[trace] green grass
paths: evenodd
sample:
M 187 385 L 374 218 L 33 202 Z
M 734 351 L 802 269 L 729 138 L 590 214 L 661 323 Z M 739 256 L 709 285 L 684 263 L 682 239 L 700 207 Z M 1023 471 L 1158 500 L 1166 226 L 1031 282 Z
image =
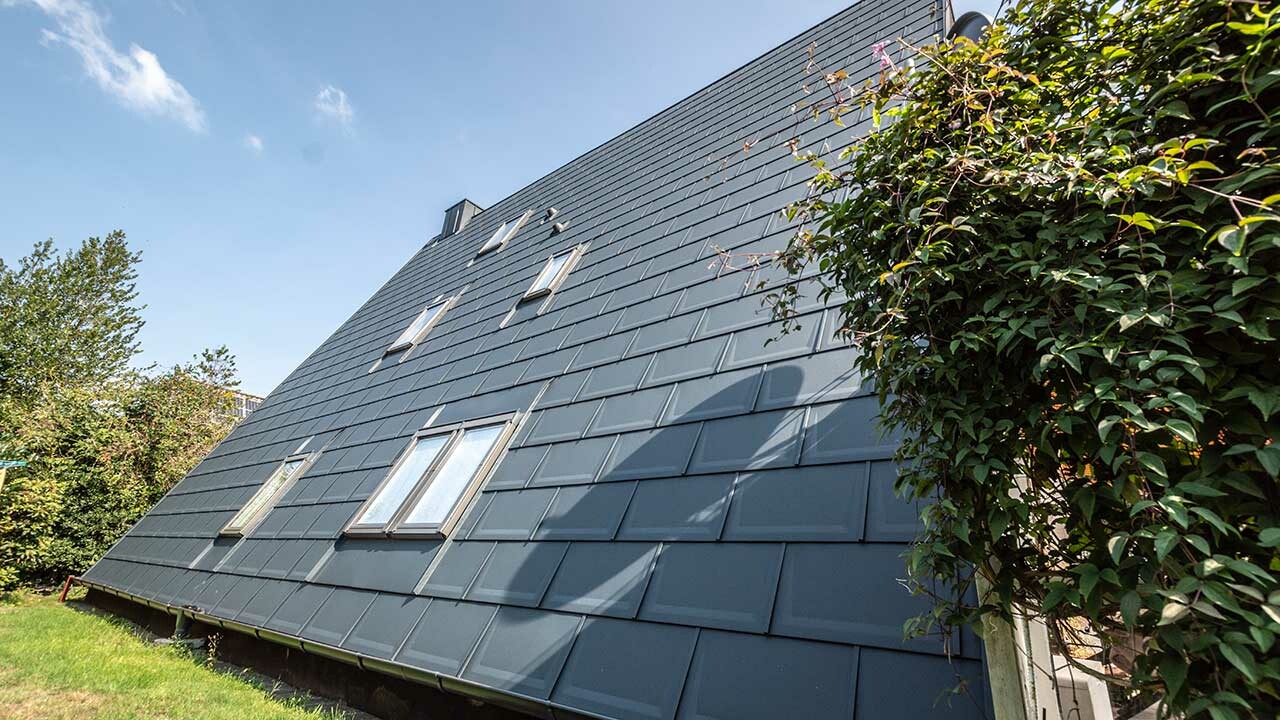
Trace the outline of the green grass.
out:
M 308 708 L 300 699 L 272 697 L 269 687 L 258 686 L 245 676 L 211 667 L 204 657 L 179 648 L 153 645 L 126 623 L 59 604 L 54 597 L 22 593 L 4 597 L 0 604 L 0 720 L 68 719 L 121 720 L 129 719 L 218 720 L 274 719 L 297 720 L 341 717 L 330 710 Z

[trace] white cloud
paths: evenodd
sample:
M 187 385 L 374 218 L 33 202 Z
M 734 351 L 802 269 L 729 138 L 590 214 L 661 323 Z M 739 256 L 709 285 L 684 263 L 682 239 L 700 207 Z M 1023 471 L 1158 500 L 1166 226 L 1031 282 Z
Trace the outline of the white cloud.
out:
M 135 44 L 131 44 L 127 54 L 117 50 L 106 33 L 104 26 L 106 19 L 85 0 L 28 0 L 40 9 L 56 23 L 57 31 L 45 29 L 41 37 L 46 44 L 64 44 L 79 55 L 86 73 L 99 87 L 125 106 L 146 114 L 168 117 L 181 122 L 194 132 L 205 132 L 207 125 L 205 115 L 200 105 L 180 83 L 168 75 L 155 54 Z
M 355 112 L 348 100 L 347 94 L 341 89 L 332 85 L 326 85 L 317 94 L 314 101 L 314 107 L 321 116 L 330 118 L 344 126 L 348 127 L 353 123 Z
M 246 135 L 243 142 L 245 147 L 256 154 L 261 154 L 264 149 L 264 140 L 259 136 L 251 133 Z

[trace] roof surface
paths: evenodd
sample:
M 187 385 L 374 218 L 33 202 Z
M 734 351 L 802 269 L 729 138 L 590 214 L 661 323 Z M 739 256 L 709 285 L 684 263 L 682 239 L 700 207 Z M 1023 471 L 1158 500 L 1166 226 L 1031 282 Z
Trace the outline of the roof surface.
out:
M 873 41 L 935 36 L 943 20 L 936 0 L 864 0 L 482 212 L 462 231 L 423 248 L 125 536 L 85 578 L 132 595 L 415 669 L 425 678 L 541 712 L 625 718 L 979 718 L 983 700 L 939 697 L 962 677 L 982 696 L 981 647 L 973 636 L 934 639 L 903 641 L 902 622 L 924 606 L 901 588 L 902 553 L 915 532 L 917 510 L 893 497 L 893 444 L 875 431 L 876 397 L 851 369 L 852 350 L 832 337 L 835 299 L 819 303 L 814 279 L 802 280 L 802 330 L 765 344 L 778 333 L 756 285 L 778 286 L 786 275 L 767 266 L 735 270 L 716 266 L 714 246 L 749 254 L 783 248 L 792 230 L 777 211 L 805 194 L 810 171 L 784 147 L 792 104 L 803 100 L 808 46 L 826 69 L 845 68 L 855 81 L 877 72 Z M 342 529 L 419 428 L 527 409 L 535 408 L 448 540 L 341 539 Z M 219 538 L 219 530 L 303 439 L 322 453 L 247 538 Z M 589 241 L 589 249 L 541 315 L 537 303 L 520 304 L 506 327 L 500 325 L 551 253 Z M 404 362 L 376 362 L 427 302 L 466 289 L 459 301 Z M 530 209 L 535 214 L 502 251 L 475 256 L 496 226 Z M 803 147 L 840 146 L 863 128 L 804 125 Z M 551 205 L 569 228 L 558 235 L 536 220 Z

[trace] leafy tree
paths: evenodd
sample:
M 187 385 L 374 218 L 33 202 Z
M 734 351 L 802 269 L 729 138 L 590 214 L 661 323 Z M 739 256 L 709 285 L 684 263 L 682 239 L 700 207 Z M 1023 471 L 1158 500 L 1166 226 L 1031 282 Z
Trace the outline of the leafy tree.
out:
M 139 254 L 128 249 L 123 231 L 116 230 L 102 239 L 93 236 L 76 249 L 58 256 L 51 240 L 36 244 L 31 254 L 23 257 L 15 268 L 0 261 L 0 396 L 30 398 L 42 384 L 58 386 L 107 380 L 122 371 L 139 349 L 135 337 L 143 322 L 140 315 L 141 307 L 133 304 L 137 296 L 134 282 Z
M 0 495 L 0 589 L 20 584 L 51 584 L 87 568 L 225 435 L 233 424 L 234 358 L 225 347 L 205 351 L 191 362 L 165 370 L 127 368 L 138 346 L 133 339 L 141 323 L 132 284 L 139 255 L 126 248 L 123 233 L 114 232 L 104 241 L 93 240 L 59 258 L 44 242 L 14 270 L 0 266 L 0 304 L 15 311 L 0 323 L 0 452 L 30 461 L 30 467 L 11 471 Z M 26 347 L 40 350 L 20 357 Z
M 1137 645 L 1130 686 L 1160 692 L 1164 717 L 1269 718 L 1280 715 L 1280 339 L 1280 6 L 1241 0 L 1021 0 L 976 45 L 966 41 L 923 49 L 912 64 L 897 63 L 880 47 L 882 78 L 866 88 L 849 88 L 840 73 L 827 74 L 830 97 L 809 109 L 815 118 L 865 115 L 876 128 L 829 165 L 816 157 L 815 196 L 791 210 L 807 222 L 780 259 L 795 273 L 818 264 L 833 291 L 842 291 L 845 328 L 864 349 L 856 363 L 878 383 L 884 425 L 902 433 L 900 493 L 932 501 L 908 564 L 922 592 L 941 580 L 963 588 L 979 574 L 992 588 L 976 608 L 945 596 L 932 619 L 951 625 L 1021 608 L 1045 616 L 1060 643 L 1081 618 L 1111 646 Z M 784 317 L 792 304 L 786 294 L 773 298 Z

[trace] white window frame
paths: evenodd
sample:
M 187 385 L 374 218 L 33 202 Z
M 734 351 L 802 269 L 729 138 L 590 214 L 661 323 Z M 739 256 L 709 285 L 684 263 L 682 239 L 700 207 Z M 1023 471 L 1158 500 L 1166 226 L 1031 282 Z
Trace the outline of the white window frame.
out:
M 526 210 L 522 215 L 502 223 L 477 251 L 477 256 L 504 249 L 515 234 L 528 221 L 532 214 L 533 210 Z
M 536 298 L 548 296 L 557 291 L 560 286 L 575 267 L 585 251 L 587 245 L 580 245 L 573 248 L 549 255 L 539 272 L 535 277 L 530 287 L 521 298 L 522 302 Z M 536 287 L 538 281 L 556 259 L 566 255 L 570 256 L 567 260 L 550 280 L 546 286 L 541 288 Z
M 416 432 L 384 478 L 357 511 L 344 529 L 344 535 L 366 537 L 409 537 L 442 539 L 448 537 L 456 527 L 466 509 L 500 457 L 507 449 L 521 413 L 507 414 L 423 429 Z M 461 441 L 467 431 L 491 427 L 501 425 L 501 430 L 493 445 L 478 465 L 467 485 L 459 495 L 441 523 L 409 523 L 408 518 Z M 446 442 L 391 516 L 385 523 L 363 524 L 359 522 L 367 510 L 373 505 L 395 476 L 401 465 L 409 459 L 418 443 L 425 438 L 446 435 Z
M 299 452 L 287 457 L 275 467 L 259 489 L 250 497 L 224 526 L 220 531 L 221 536 L 247 537 L 265 518 L 283 496 L 309 468 L 319 454 L 318 452 Z M 273 489 L 272 484 L 290 463 L 301 461 L 301 465 L 290 475 L 286 477 Z M 237 524 L 237 520 L 265 493 L 265 497 L 258 509 Z
M 419 344 L 442 319 L 458 300 L 459 294 L 445 298 L 438 298 L 428 303 L 384 352 L 384 356 L 397 352 L 410 349 Z M 430 311 L 437 307 L 441 308 L 428 323 L 412 336 L 407 335 L 415 324 Z

